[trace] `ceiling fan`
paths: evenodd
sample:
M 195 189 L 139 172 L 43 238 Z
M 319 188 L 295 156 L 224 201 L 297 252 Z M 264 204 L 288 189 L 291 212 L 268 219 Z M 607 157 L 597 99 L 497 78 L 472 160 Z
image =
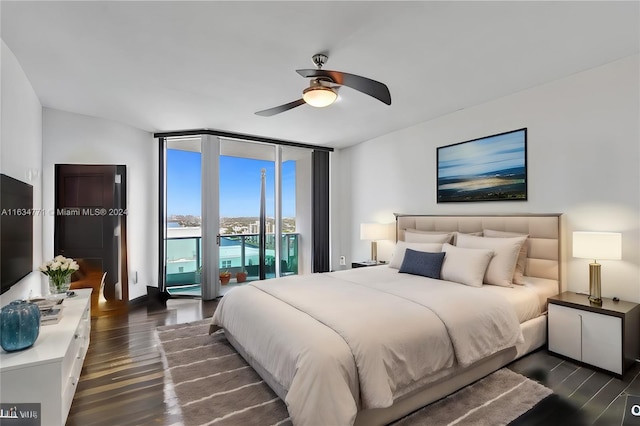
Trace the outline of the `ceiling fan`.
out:
M 305 69 L 297 70 L 297 73 L 306 78 L 311 78 L 309 87 L 303 90 L 303 94 L 302 98 L 286 104 L 256 112 L 255 114 L 266 117 L 275 115 L 289 110 L 304 104 L 308 104 L 315 107 L 325 107 L 331 105 L 337 98 L 337 91 L 342 86 L 346 86 L 371 96 L 388 105 L 391 105 L 391 96 L 388 87 L 383 83 L 364 77 L 357 75 L 345 73 L 339 71 L 323 70 L 322 68 L 328 59 L 327 55 L 323 54 L 317 54 L 312 57 L 312 62 L 316 65 L 317 69 Z

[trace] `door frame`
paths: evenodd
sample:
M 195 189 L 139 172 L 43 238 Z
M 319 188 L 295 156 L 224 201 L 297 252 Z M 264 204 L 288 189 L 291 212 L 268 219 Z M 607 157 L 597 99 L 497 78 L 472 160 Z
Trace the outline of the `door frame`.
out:
M 54 164 L 54 207 L 56 214 L 54 220 L 54 256 L 60 254 L 72 257 L 79 257 L 71 253 L 61 252 L 60 243 L 64 214 L 61 214 L 60 196 L 59 191 L 60 180 L 65 167 L 72 168 L 78 171 L 78 174 L 106 174 L 113 183 L 109 191 L 111 195 L 111 204 L 103 207 L 107 209 L 103 215 L 110 219 L 107 223 L 110 229 L 109 233 L 114 239 L 112 247 L 116 253 L 111 261 L 112 265 L 106 268 L 103 261 L 103 271 L 117 271 L 107 276 L 106 282 L 113 280 L 113 289 L 107 289 L 110 296 L 112 290 L 115 294 L 115 284 L 120 283 L 122 300 L 113 298 L 112 302 L 121 302 L 128 303 L 129 297 L 127 242 L 127 188 L 126 165 L 100 164 Z M 89 208 L 86 214 L 92 215 L 101 214 Z M 78 214 L 85 215 L 83 209 Z M 106 228 L 103 226 L 103 238 Z

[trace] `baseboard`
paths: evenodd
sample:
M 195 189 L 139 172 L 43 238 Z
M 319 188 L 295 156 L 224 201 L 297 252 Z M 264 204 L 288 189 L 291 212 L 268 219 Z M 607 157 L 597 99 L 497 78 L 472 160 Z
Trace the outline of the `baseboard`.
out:
M 144 295 L 138 297 L 134 299 L 130 299 L 128 303 L 130 307 L 134 307 L 144 305 L 148 303 L 149 297 L 148 295 Z
M 166 301 L 172 296 L 168 292 L 162 291 L 157 287 L 147 286 L 147 295 L 142 297 L 145 297 L 147 306 L 151 306 L 166 307 Z

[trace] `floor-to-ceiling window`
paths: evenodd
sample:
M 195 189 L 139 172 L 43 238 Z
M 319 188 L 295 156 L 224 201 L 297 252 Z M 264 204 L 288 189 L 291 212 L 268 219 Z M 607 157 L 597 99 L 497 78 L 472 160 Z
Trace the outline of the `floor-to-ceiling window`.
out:
M 310 272 L 311 243 L 311 149 L 276 146 L 269 144 L 218 138 L 219 146 L 216 159 L 219 227 L 215 233 L 209 228 L 209 236 L 202 229 L 203 217 L 207 212 L 202 201 L 202 176 L 206 176 L 207 160 L 202 154 L 203 141 L 198 137 L 167 138 L 164 175 L 166 188 L 165 249 L 164 261 L 166 290 L 173 295 L 199 296 L 202 290 L 203 264 L 203 238 L 215 238 L 219 242 L 217 270 L 229 273 L 229 281 L 220 286 L 220 293 L 224 294 L 228 289 L 256 279 Z M 261 245 L 261 232 L 264 236 Z
M 201 162 L 201 141 L 199 136 L 190 138 L 174 138 L 167 141 L 165 174 L 166 178 L 166 251 L 165 265 L 167 290 L 173 295 L 200 296 L 201 292 L 200 282 L 201 278 L 202 257 L 201 200 L 202 183 Z

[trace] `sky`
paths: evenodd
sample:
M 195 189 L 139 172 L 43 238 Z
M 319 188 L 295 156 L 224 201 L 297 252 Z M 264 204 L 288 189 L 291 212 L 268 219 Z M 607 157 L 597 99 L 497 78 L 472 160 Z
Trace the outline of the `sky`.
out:
M 438 178 L 461 176 L 479 175 L 517 167 L 524 167 L 526 151 L 525 130 L 521 130 L 513 132 L 439 148 L 438 153 Z
M 260 209 L 261 169 L 266 169 L 266 208 L 267 216 L 274 217 L 274 181 L 275 167 L 273 162 L 234 157 L 220 156 L 220 217 L 238 217 L 259 216 Z M 167 215 L 188 215 L 201 216 L 201 153 L 195 152 L 167 149 Z M 282 209 L 284 217 L 295 217 L 295 161 L 288 161 L 283 163 L 282 172 Z

